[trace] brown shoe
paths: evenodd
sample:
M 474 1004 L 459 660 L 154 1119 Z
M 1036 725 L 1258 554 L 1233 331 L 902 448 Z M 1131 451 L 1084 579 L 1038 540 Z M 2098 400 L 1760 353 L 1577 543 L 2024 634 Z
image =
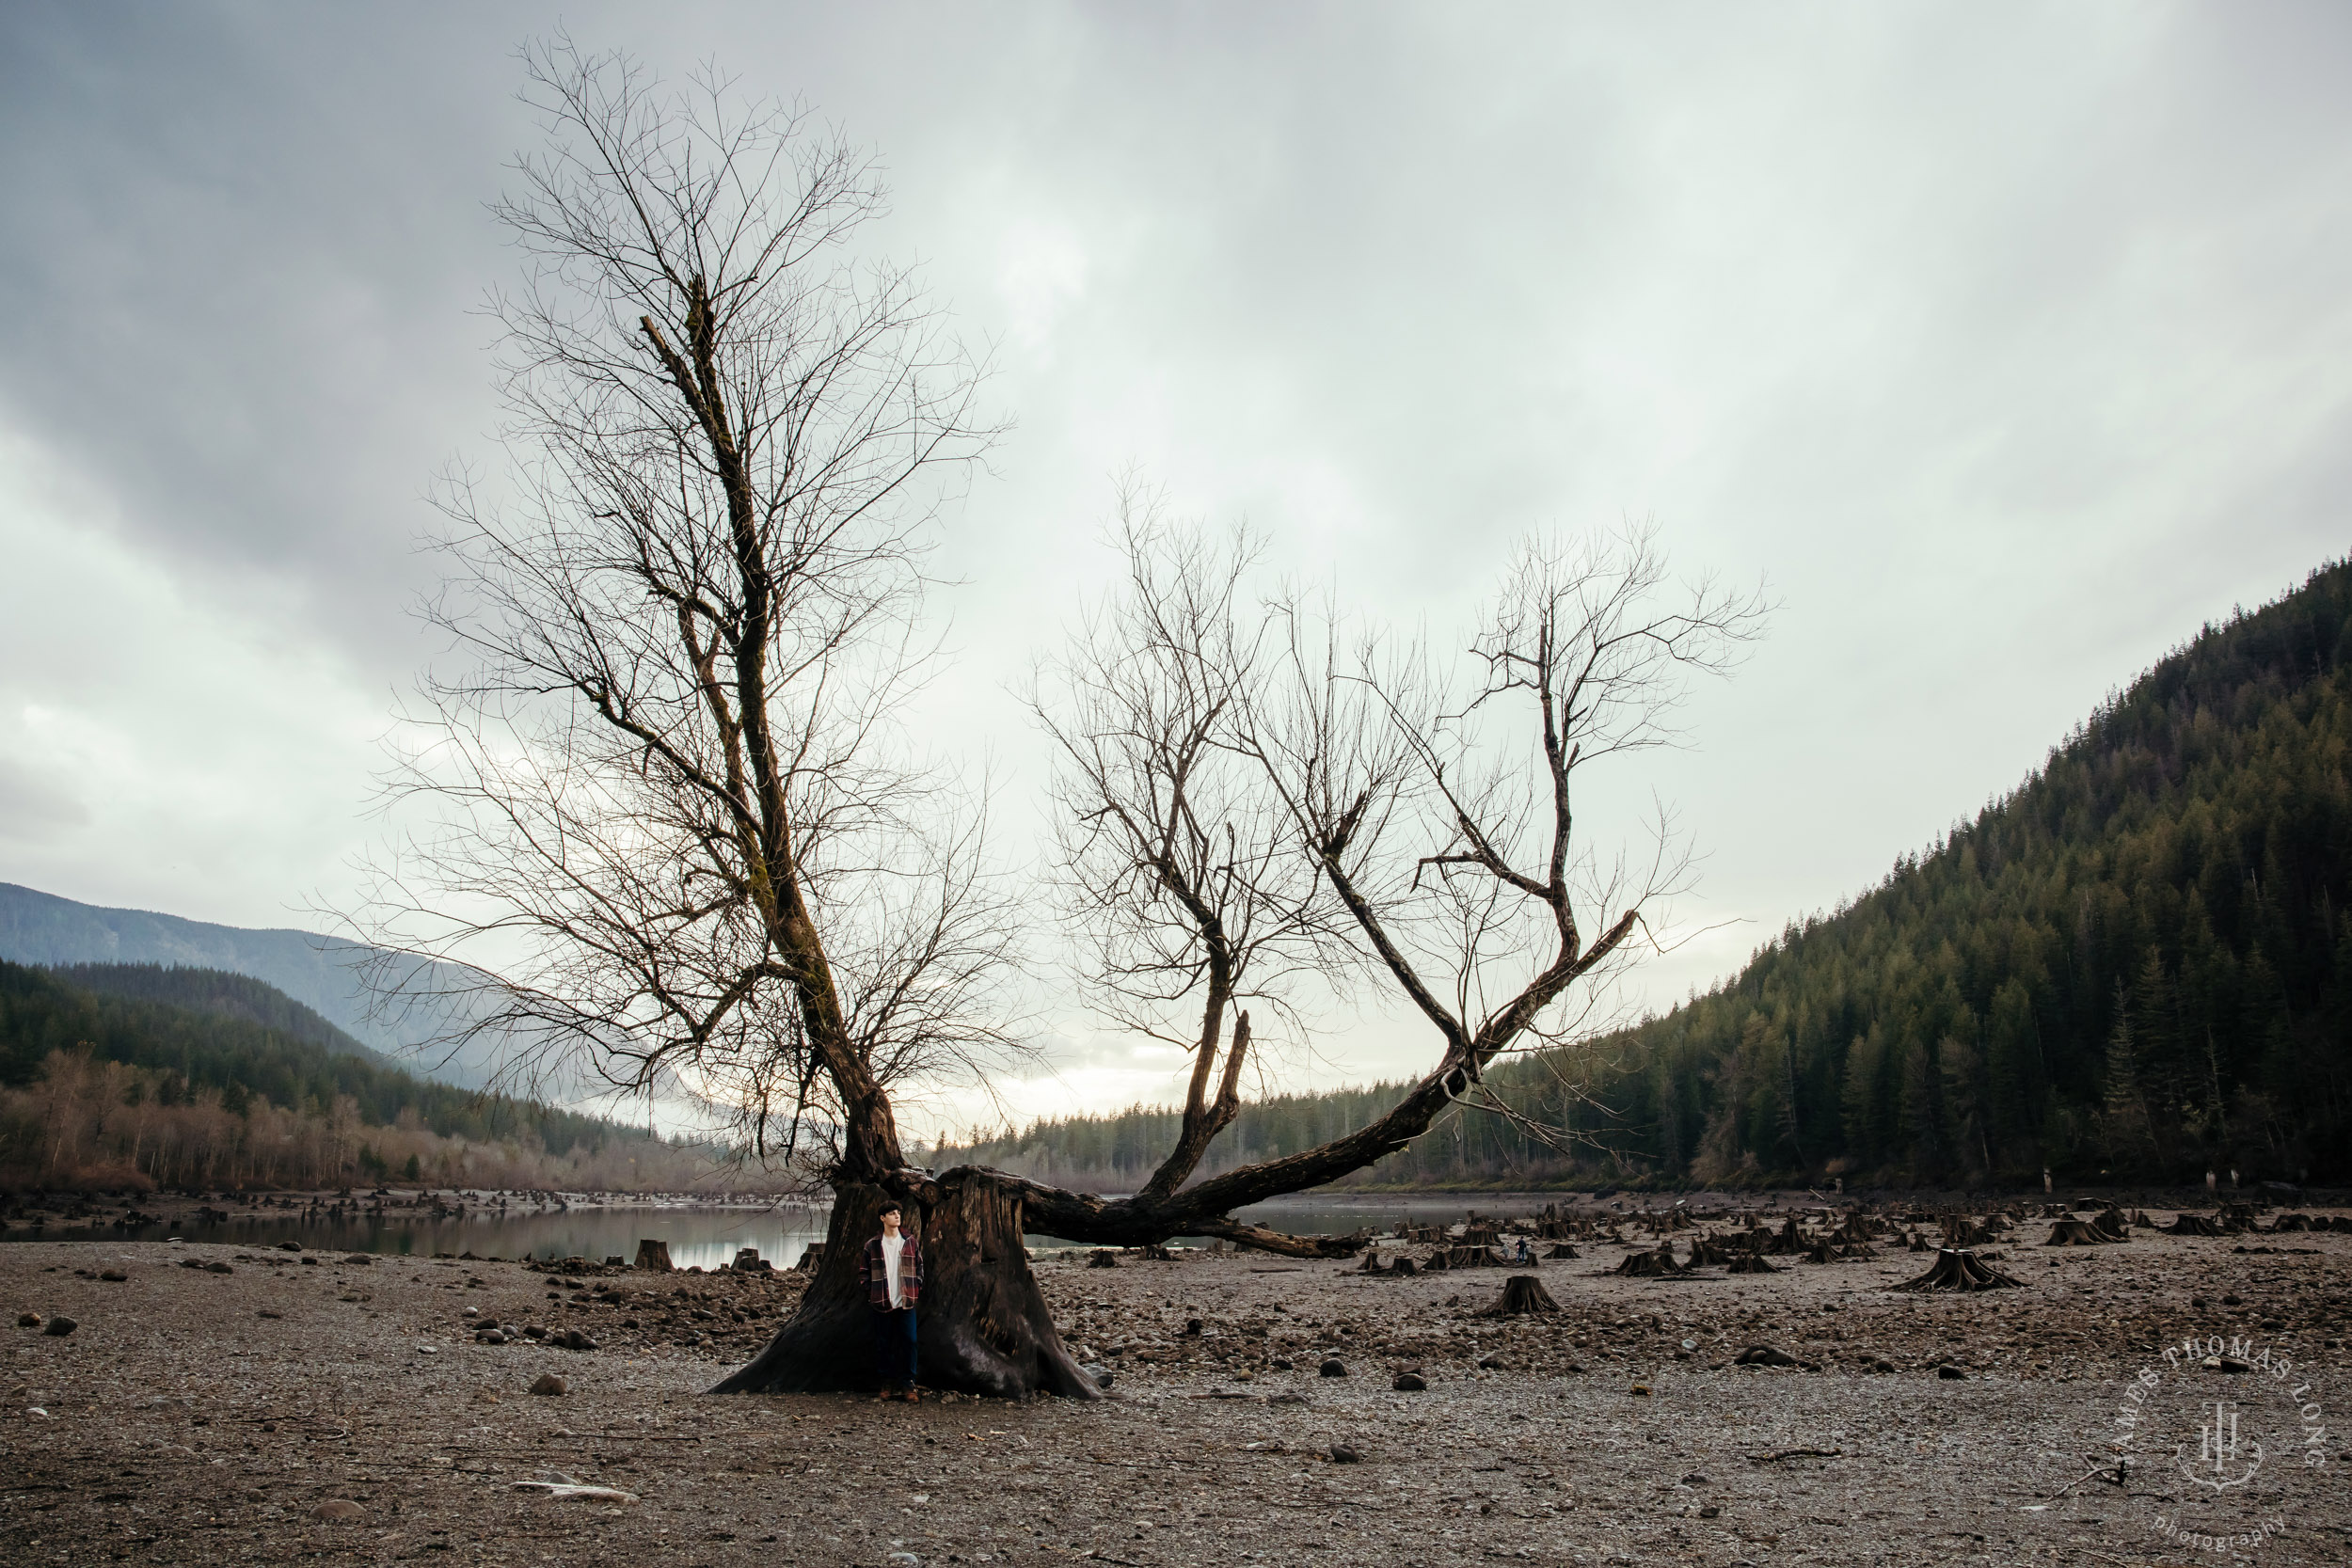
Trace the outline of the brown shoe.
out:
M 903 1396 L 906 1402 L 912 1403 L 919 1403 L 921 1396 L 917 1388 L 910 1386 Z
M 873 1398 L 878 1402 L 892 1401 L 899 1397 L 887 1389 L 880 1390 Z

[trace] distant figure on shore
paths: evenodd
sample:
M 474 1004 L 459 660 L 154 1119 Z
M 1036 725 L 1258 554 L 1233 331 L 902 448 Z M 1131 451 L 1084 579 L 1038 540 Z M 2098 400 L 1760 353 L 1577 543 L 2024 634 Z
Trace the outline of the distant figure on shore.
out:
M 2045 1196 L 2051 1195 L 2054 1190 L 2052 1173 L 2046 1166 L 2042 1173 L 2042 1179 Z
M 2205 1175 L 2205 1184 L 2210 1195 L 2217 1192 L 2217 1175 L 2214 1169 L 2209 1168 Z

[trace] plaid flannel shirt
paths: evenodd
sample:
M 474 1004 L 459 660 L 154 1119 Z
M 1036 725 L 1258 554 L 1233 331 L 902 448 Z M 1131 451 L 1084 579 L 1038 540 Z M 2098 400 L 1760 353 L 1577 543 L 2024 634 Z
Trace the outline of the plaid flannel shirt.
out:
M 882 1251 L 882 1238 L 878 1235 L 866 1243 L 862 1270 L 869 1306 L 876 1310 L 890 1310 L 888 1273 Z M 900 1295 L 904 1306 L 912 1307 L 919 1299 L 923 1276 L 923 1263 L 919 1243 L 912 1230 L 901 1230 L 904 1244 L 900 1258 Z

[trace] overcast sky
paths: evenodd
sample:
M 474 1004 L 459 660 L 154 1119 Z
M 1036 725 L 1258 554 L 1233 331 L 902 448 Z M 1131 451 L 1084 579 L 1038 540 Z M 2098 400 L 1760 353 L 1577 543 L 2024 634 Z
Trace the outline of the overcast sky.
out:
M 920 261 L 970 333 L 999 345 L 994 397 L 1018 425 L 947 533 L 956 662 L 924 722 L 949 751 L 994 753 L 1016 841 L 1034 831 L 1040 756 L 1005 689 L 1107 562 L 1097 546 L 1116 470 L 1136 465 L 1187 512 L 1259 524 L 1282 561 L 1401 623 L 1458 626 L 1521 531 L 1655 517 L 1678 565 L 1768 578 L 1783 605 L 1771 638 L 1732 686 L 1701 693 L 1687 752 L 1645 759 L 1600 800 L 1673 800 L 1709 859 L 1685 923 L 1723 923 L 1650 976 L 1661 1002 L 1724 974 L 1789 918 L 1831 905 L 2021 778 L 2094 705 L 2209 619 L 2274 596 L 2347 545 L 2352 450 L 2352 8 L 2337 3 L 1750 6 L 139 6 L 12 0 L 0 31 L 0 877 L 71 897 L 246 926 L 297 925 L 379 829 L 362 810 L 392 701 L 428 649 L 407 609 L 432 570 L 415 547 L 434 471 L 485 446 L 493 417 L 481 296 L 516 268 L 485 210 L 535 128 L 516 103 L 516 44 L 564 22 L 585 48 L 627 46 L 670 75 L 713 58 L 752 91 L 798 97 L 886 160 L 896 206 L 873 247 Z M 1017 1109 L 1158 1094 L 1169 1064 L 1066 1022 L 1059 1079 L 1015 1091 Z M 1336 1041 L 1322 1082 L 1424 1068 L 1428 1044 L 1394 1020 Z

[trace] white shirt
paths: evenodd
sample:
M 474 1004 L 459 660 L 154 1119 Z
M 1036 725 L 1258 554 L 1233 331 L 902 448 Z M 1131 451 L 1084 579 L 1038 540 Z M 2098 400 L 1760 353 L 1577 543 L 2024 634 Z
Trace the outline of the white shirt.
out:
M 891 1309 L 896 1310 L 905 1306 L 901 1291 L 901 1256 L 906 1241 L 902 1233 L 898 1235 L 884 1235 L 882 1239 L 882 1247 L 885 1264 L 887 1288 L 886 1299 Z

